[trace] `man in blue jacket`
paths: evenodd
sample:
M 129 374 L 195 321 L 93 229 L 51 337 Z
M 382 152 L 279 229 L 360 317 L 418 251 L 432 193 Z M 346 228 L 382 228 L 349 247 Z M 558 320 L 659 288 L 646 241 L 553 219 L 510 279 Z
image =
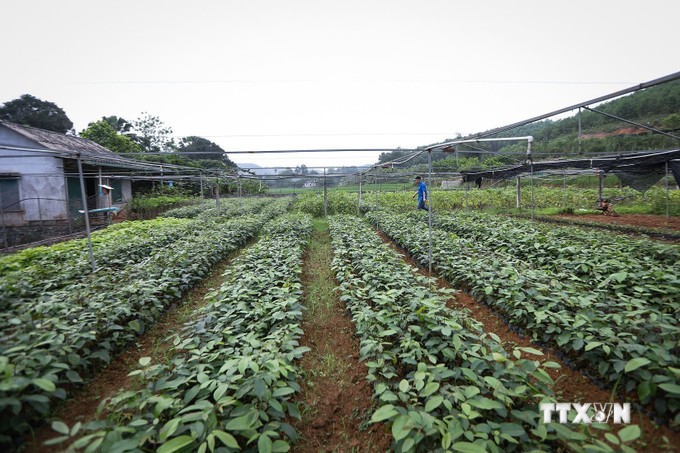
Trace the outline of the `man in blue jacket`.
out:
M 429 211 L 429 207 L 427 206 L 428 198 L 427 190 L 425 182 L 422 180 L 421 176 L 415 176 L 414 183 L 418 188 L 417 192 L 413 196 L 414 199 L 418 195 L 418 209 Z

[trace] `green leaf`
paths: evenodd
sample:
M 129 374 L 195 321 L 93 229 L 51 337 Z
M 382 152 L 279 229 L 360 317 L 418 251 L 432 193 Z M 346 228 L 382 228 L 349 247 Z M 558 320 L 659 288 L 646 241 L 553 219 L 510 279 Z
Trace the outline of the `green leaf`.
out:
M 648 359 L 643 357 L 639 357 L 630 360 L 627 362 L 624 368 L 624 372 L 628 373 L 648 364 L 652 362 Z
M 261 434 L 258 440 L 258 452 L 261 453 L 272 453 L 272 447 L 273 447 L 271 439 L 265 434 Z
M 452 446 L 453 450 L 458 452 L 465 453 L 478 453 L 484 449 L 482 448 L 481 450 L 479 445 L 469 442 L 455 442 Z
M 495 352 L 493 352 L 492 355 L 493 359 L 498 362 L 503 363 L 501 362 L 506 362 L 508 359 L 503 355 L 499 353 Z
M 629 442 L 634 440 L 640 437 L 641 433 L 640 427 L 637 425 L 631 425 L 623 428 L 617 433 L 622 442 Z
M 281 440 L 275 440 L 272 447 L 272 452 L 275 453 L 284 453 L 289 451 L 290 450 L 290 446 L 287 441 Z
M 235 437 L 230 434 L 217 429 L 212 432 L 222 443 L 228 447 L 236 450 L 240 450 L 242 448 L 238 444 Z
M 620 442 L 618 437 L 611 433 L 605 433 L 604 436 L 607 440 L 608 441 L 613 444 L 618 445 L 620 444 Z
M 61 434 L 69 435 L 70 430 L 66 424 L 60 421 L 54 421 L 51 425 L 52 429 L 57 432 Z
M 280 387 L 273 391 L 272 396 L 275 397 L 279 397 L 288 395 L 294 393 L 295 391 L 293 388 L 289 387 Z
M 627 273 L 622 271 L 622 272 L 615 273 L 610 276 L 618 282 L 621 283 L 626 279 L 628 275 Z
M 141 333 L 142 331 L 142 327 L 141 323 L 137 320 L 133 320 L 128 323 L 128 325 L 131 329 L 137 333 Z
M 191 436 L 187 435 L 183 435 L 172 439 L 169 441 L 162 444 L 156 451 L 156 453 L 170 453 L 178 451 L 189 445 L 194 444 L 194 440 Z
M 413 427 L 413 423 L 408 423 L 411 421 L 409 415 L 402 414 L 397 417 L 394 421 L 392 428 L 392 433 L 396 442 L 408 436 L 409 433 Z
M 502 433 L 506 434 L 514 438 L 517 438 L 525 434 L 525 430 L 520 424 L 514 423 L 501 423 L 500 429 Z
M 404 379 L 400 381 L 399 386 L 399 390 L 403 393 L 407 393 L 410 388 L 410 386 L 409 382 L 405 379 Z
M 585 351 L 589 351 L 602 345 L 604 343 L 600 342 L 596 342 L 596 341 L 594 342 L 589 342 L 586 344 Z
M 32 380 L 33 384 L 44 390 L 48 392 L 53 392 L 57 389 L 56 388 L 55 384 L 50 380 L 43 378 L 36 378 Z
M 504 407 L 503 404 L 496 400 L 492 400 L 486 397 L 478 396 L 474 398 L 467 401 L 470 405 L 478 408 L 487 410 L 494 409 L 501 409 Z
M 432 394 L 438 390 L 440 386 L 441 385 L 437 382 L 429 382 L 423 389 L 420 393 L 421 398 L 422 397 L 426 397 Z
M 431 412 L 441 405 L 444 399 L 443 396 L 439 395 L 435 395 L 428 399 L 425 406 L 425 411 L 427 412 Z
M 151 357 L 143 357 L 139 359 L 139 363 L 142 367 L 146 367 L 151 361 Z
M 519 349 L 524 352 L 535 355 L 542 356 L 544 355 L 542 351 L 536 349 L 531 347 L 520 347 L 517 349 Z
M 370 422 L 375 423 L 380 422 L 385 420 L 390 419 L 399 414 L 398 413 L 392 404 L 386 404 L 388 405 L 381 406 L 373 415 Z
M 238 431 L 251 429 L 253 425 L 250 415 L 245 415 L 229 420 L 225 425 L 225 429 L 230 430 Z
M 176 417 L 165 424 L 161 429 L 159 433 L 159 441 L 163 442 L 174 434 L 179 426 L 180 422 L 182 421 L 182 417 Z
M 637 390 L 640 401 L 644 403 L 647 398 L 652 395 L 655 389 L 653 384 L 648 381 L 644 381 L 639 384 Z
M 224 395 L 227 391 L 229 387 L 229 383 L 226 383 L 222 384 L 215 390 L 213 394 L 213 399 L 214 397 L 215 401 L 219 401 Z
M 675 384 L 671 383 L 663 383 L 658 385 L 658 387 L 666 391 L 671 394 L 680 395 L 680 385 Z

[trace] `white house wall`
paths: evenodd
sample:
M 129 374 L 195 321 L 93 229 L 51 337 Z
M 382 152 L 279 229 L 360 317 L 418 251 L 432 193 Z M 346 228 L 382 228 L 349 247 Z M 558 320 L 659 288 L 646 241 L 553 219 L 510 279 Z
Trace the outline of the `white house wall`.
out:
M 0 174 L 19 174 L 19 195 L 23 212 L 23 220 L 27 222 L 31 221 L 67 219 L 65 182 L 62 159 L 35 152 L 21 152 L 21 157 L 10 157 L 17 155 L 17 151 L 0 147 Z

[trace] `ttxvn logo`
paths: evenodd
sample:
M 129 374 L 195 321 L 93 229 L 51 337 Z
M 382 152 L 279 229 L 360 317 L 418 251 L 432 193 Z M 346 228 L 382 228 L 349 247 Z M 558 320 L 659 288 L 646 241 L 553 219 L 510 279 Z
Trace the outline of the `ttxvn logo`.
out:
M 630 423 L 630 403 L 567 403 L 541 403 L 540 408 L 543 414 L 543 423 L 549 423 L 553 421 L 553 414 L 558 412 L 559 416 L 558 422 L 563 424 L 568 423 L 583 423 L 587 424 L 595 422 L 600 423 L 608 423 L 611 418 L 614 424 L 626 424 Z M 572 416 L 568 417 L 571 411 Z

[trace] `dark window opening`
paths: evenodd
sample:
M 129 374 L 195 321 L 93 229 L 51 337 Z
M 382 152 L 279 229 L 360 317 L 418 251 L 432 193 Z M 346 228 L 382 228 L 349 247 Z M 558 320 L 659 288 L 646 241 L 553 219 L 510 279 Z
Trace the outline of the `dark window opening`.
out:
M 0 177 L 0 201 L 3 211 L 21 211 L 19 188 L 19 177 Z

